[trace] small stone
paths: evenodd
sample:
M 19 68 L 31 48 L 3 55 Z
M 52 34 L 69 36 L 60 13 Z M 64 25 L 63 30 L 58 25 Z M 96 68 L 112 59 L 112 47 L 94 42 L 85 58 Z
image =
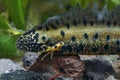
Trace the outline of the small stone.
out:
M 29 69 L 30 66 L 31 68 L 31 65 L 35 62 L 38 57 L 38 54 L 33 52 L 27 52 L 27 54 L 26 52 L 22 58 L 23 66 L 25 69 Z
M 8 73 L 12 72 L 16 70 L 24 70 L 20 65 L 9 59 L 0 59 L 0 74 L 4 73 Z
M 115 76 L 110 75 L 106 80 L 117 80 L 113 77 Z

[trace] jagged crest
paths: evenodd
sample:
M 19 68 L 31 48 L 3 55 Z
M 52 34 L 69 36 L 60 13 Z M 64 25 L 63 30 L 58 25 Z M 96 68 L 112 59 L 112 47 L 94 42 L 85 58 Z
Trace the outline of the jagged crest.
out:
M 95 24 L 104 24 L 108 26 L 112 24 L 113 25 L 115 26 L 120 24 L 120 6 L 115 7 L 113 10 L 108 10 L 107 5 L 108 7 L 107 3 L 106 6 L 105 4 L 102 10 L 100 10 L 97 4 L 94 4 L 93 8 L 91 8 L 88 6 L 87 8 L 83 9 L 79 6 L 73 7 L 71 8 L 66 12 L 62 14 L 48 18 L 42 25 L 38 26 L 40 28 L 35 28 L 38 29 L 44 29 L 49 30 L 51 28 L 56 29 L 60 26 L 64 26 L 68 28 L 70 28 L 71 25 L 75 26 L 79 25 L 83 25 L 84 26 L 88 25 L 88 24 L 93 26 Z

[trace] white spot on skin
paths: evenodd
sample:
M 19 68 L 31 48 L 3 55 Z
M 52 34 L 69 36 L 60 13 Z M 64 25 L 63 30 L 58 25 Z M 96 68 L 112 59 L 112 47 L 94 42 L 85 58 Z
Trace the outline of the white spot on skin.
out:
M 38 45 L 35 45 L 35 47 L 38 47 Z
M 34 47 L 34 45 L 31 46 Z

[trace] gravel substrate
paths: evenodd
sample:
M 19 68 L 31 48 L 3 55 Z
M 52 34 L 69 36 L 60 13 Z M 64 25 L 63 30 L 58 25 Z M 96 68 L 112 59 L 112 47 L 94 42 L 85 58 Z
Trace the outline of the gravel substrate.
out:
M 24 71 L 26 70 L 17 63 L 9 59 L 0 59 L 0 80 L 120 80 L 119 78 L 120 70 L 120 61 L 117 55 L 112 57 L 108 56 L 101 57 L 103 56 L 94 57 L 96 56 L 91 56 L 91 59 L 90 56 L 85 56 L 81 61 L 79 57 L 74 56 L 69 57 L 69 56 L 63 57 L 57 56 L 52 59 L 52 60 L 48 58 L 46 60 L 42 61 L 40 56 L 37 60 L 34 59 L 36 58 L 35 56 L 37 55 L 33 55 L 30 53 L 26 55 L 28 56 L 26 57 L 25 55 L 24 60 L 25 61 L 33 61 L 32 64 L 26 67 L 31 66 L 29 70 L 30 71 Z M 60 74 L 62 75 L 57 76 L 54 73 L 54 71 Z M 36 61 L 34 64 L 33 63 L 35 61 Z M 86 58 L 88 57 L 89 59 Z M 75 77 L 76 79 L 73 78 Z M 33 58 L 34 60 L 32 60 Z M 44 72 L 41 72 L 42 71 Z M 116 78 L 118 79 L 115 79 Z

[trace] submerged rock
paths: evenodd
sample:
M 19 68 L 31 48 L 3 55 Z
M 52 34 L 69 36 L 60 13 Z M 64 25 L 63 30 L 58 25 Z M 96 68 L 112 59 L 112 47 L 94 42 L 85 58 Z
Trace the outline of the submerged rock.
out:
M 3 75 L 0 76 L 0 80 L 49 80 L 46 78 L 42 75 L 41 74 L 30 71 L 18 70 L 15 71 L 10 73 L 1 74 Z
M 40 55 L 34 64 L 33 64 L 29 70 L 32 71 L 41 73 L 45 73 L 48 72 L 52 74 L 51 78 L 54 80 L 55 79 L 57 79 L 55 78 L 61 76 L 65 77 L 70 78 L 70 80 L 73 78 L 77 80 L 83 80 L 80 78 L 82 78 L 85 67 L 83 62 L 82 62 L 78 56 L 65 56 L 55 55 L 53 59 L 50 59 L 50 57 L 45 58 L 42 62 L 41 57 Z
M 8 73 L 12 72 L 16 70 L 23 70 L 23 69 L 20 65 L 13 61 L 9 59 L 0 59 L 0 74 L 4 73 Z
M 98 59 L 95 59 L 91 60 L 86 60 L 84 61 L 86 69 L 85 70 L 84 76 L 85 80 L 90 80 L 88 79 L 97 80 L 103 80 L 107 78 L 109 76 L 114 74 L 115 73 L 115 69 L 114 71 L 112 64 L 108 61 L 103 59 L 103 60 Z
M 31 71 L 17 70 L 16 71 L 9 73 L 5 73 L 0 76 L 0 80 L 73 80 L 73 78 L 68 78 L 60 76 L 54 79 L 49 79 L 49 78 L 51 74 L 47 73 L 42 73 L 42 74 Z

